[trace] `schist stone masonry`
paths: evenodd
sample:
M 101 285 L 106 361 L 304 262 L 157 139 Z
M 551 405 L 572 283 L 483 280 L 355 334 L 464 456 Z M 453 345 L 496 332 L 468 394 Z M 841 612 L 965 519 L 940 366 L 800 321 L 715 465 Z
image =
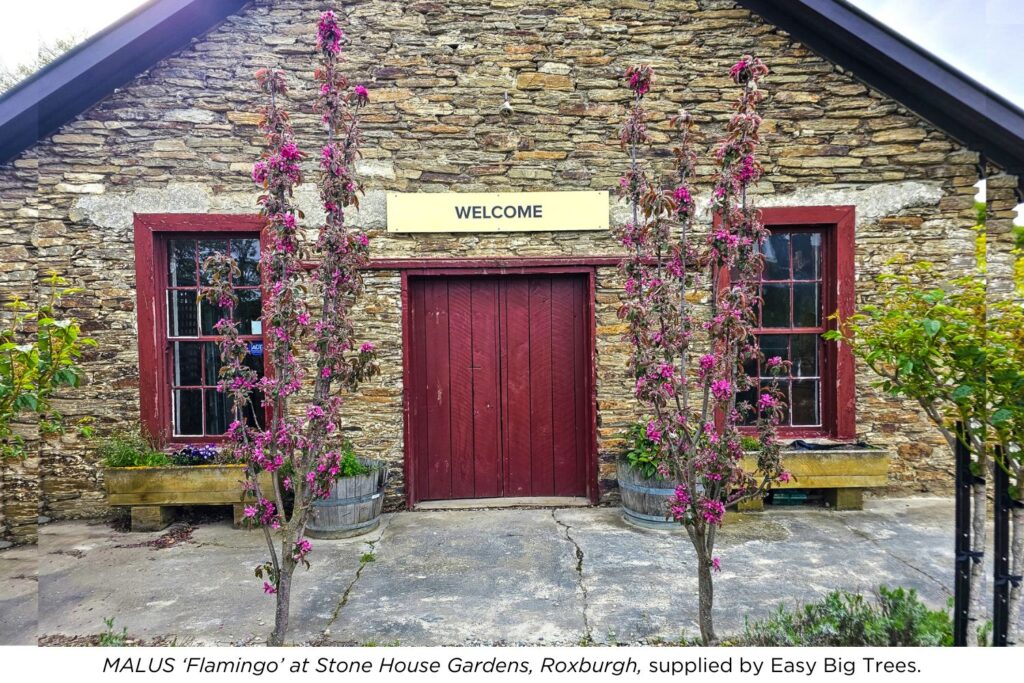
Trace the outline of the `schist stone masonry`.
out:
M 767 62 L 762 155 L 766 175 L 754 193 L 779 255 L 770 343 L 801 361 L 790 382 L 794 407 L 789 432 L 802 438 L 865 439 L 883 455 L 854 462 L 841 481 L 905 491 L 937 491 L 949 487 L 950 449 L 912 403 L 885 395 L 862 364 L 838 382 L 833 348 L 819 339 L 839 295 L 851 297 L 854 308 L 877 300 L 876 277 L 895 253 L 960 273 L 972 263 L 978 161 L 989 158 L 988 187 L 991 269 L 1003 269 L 1017 182 L 1005 158 L 1018 139 L 1007 133 L 995 145 L 991 113 L 1001 106 L 967 83 L 976 103 L 958 130 L 945 91 L 960 75 L 928 78 L 924 65 L 872 67 L 842 49 L 867 38 L 830 20 L 779 28 L 775 3 L 746 0 L 448 0 L 440 2 L 365 1 L 333 4 L 356 41 L 345 47 L 346 72 L 369 88 L 357 174 L 365 191 L 354 219 L 369 231 L 372 260 L 355 318 L 359 339 L 376 344 L 383 373 L 345 404 L 345 429 L 360 453 L 390 463 L 389 508 L 452 498 L 570 496 L 601 504 L 618 500 L 616 466 L 624 429 L 639 418 L 620 309 L 623 246 L 610 229 L 630 218 L 613 194 L 630 161 L 618 133 L 631 96 L 622 79 L 628 65 L 647 62 L 657 75 L 646 124 L 657 150 L 671 149 L 669 118 L 683 107 L 692 112 L 709 147 L 721 136 L 736 93 L 727 70 L 744 53 Z M 0 120 L 0 290 L 31 300 L 45 297 L 44 277 L 54 269 L 81 288 L 69 310 L 99 344 L 84 361 L 85 383 L 53 405 L 71 422 L 91 416 L 99 433 L 139 421 L 172 443 L 206 443 L 225 427 L 216 410 L 186 415 L 168 406 L 201 395 L 216 409 L 216 388 L 180 359 L 212 353 L 195 306 L 195 268 L 204 253 L 226 247 L 246 256 L 251 314 L 246 323 L 254 359 L 262 347 L 258 271 L 260 223 L 250 171 L 262 148 L 256 69 L 272 65 L 288 75 L 298 145 L 308 152 L 323 144 L 319 116 L 312 112 L 314 27 L 326 3 L 316 0 L 258 0 L 208 3 L 185 19 L 160 20 L 160 3 L 142 7 L 133 21 L 177 40 L 155 57 L 149 33 L 128 36 L 116 54 L 103 53 L 113 41 L 87 43 L 46 80 L 82 66 L 74 81 L 52 84 L 54 94 L 101 82 L 91 65 L 111 63 L 120 80 L 78 97 L 48 96 L 33 80 L 0 99 L 0 114 L 23 105 L 19 119 Z M 0 537 L 32 541 L 39 515 L 57 519 L 105 515 L 110 508 L 95 442 L 74 430 L 44 435 L 31 420 L 17 427 L 37 455 L 5 466 L 0 474 Z M 295 190 L 310 233 L 322 218 L 316 186 L 308 182 Z M 697 167 L 700 206 L 706 206 L 713 167 Z M 652 177 L 665 177 L 669 154 L 650 156 Z M 804 453 L 792 463 L 824 463 L 839 456 Z M 933 103 L 927 120 L 911 109 L 913 101 Z M 308 181 L 317 173 L 317 153 L 302 165 Z M 888 81 L 900 83 L 900 92 L 877 91 Z M 189 387 L 173 380 L 192 371 Z M 913 87 L 916 99 L 894 100 Z

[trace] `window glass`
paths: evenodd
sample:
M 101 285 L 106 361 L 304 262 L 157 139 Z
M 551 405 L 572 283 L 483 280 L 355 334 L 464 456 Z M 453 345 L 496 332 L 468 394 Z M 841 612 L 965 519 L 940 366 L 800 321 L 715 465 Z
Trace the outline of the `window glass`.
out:
M 201 437 L 223 435 L 234 418 L 230 397 L 217 389 L 221 364 L 216 322 L 229 316 L 239 323 L 239 331 L 251 350 L 244 363 L 263 376 L 261 311 L 262 301 L 258 268 L 260 253 L 258 238 L 233 238 L 227 239 L 171 239 L 167 241 L 167 346 L 170 357 L 171 432 L 175 436 Z M 231 282 L 238 304 L 230 311 L 200 298 L 201 288 L 211 281 L 202 271 L 202 263 L 209 255 L 231 253 L 240 269 Z M 252 424 L 263 422 L 256 417 L 262 413 L 262 395 L 253 395 L 257 410 L 247 409 L 245 418 Z
M 814 427 L 822 425 L 822 391 L 820 371 L 823 351 L 821 338 L 824 328 L 822 261 L 823 233 L 819 230 L 775 228 L 762 247 L 763 262 L 761 290 L 760 329 L 755 331 L 765 360 L 777 356 L 792 363 L 789 374 L 776 380 L 779 390 L 786 396 L 787 410 L 782 426 L 797 427 Z M 752 361 L 746 368 L 748 375 L 759 377 L 762 392 L 771 385 L 772 379 L 769 370 Z M 753 390 L 736 397 L 756 405 L 757 397 Z M 755 416 L 751 415 L 747 421 L 753 423 Z

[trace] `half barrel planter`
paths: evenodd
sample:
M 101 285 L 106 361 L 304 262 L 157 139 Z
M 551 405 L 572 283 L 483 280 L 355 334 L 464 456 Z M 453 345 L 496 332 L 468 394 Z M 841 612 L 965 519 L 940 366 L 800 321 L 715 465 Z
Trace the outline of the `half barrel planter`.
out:
M 640 528 L 670 531 L 678 531 L 682 529 L 681 525 L 669 516 L 669 501 L 674 495 L 678 482 L 673 479 L 667 479 L 657 476 L 648 478 L 623 459 L 619 459 L 617 463 L 618 480 L 624 521 Z
M 242 485 L 245 479 L 245 466 L 238 464 L 215 465 L 106 468 L 104 474 L 108 505 L 113 506 L 126 506 L 131 508 L 131 531 L 154 531 L 164 529 L 174 518 L 175 507 L 198 505 L 229 505 L 233 506 L 235 526 L 240 526 L 244 508 Z M 269 486 L 269 478 L 264 472 L 261 476 L 261 484 Z
M 379 527 L 384 497 L 384 487 L 388 479 L 388 469 L 383 461 L 359 458 L 360 462 L 372 471 L 365 474 L 337 479 L 328 498 L 313 501 L 309 520 L 306 527 L 305 536 L 316 539 L 343 539 L 368 533 Z

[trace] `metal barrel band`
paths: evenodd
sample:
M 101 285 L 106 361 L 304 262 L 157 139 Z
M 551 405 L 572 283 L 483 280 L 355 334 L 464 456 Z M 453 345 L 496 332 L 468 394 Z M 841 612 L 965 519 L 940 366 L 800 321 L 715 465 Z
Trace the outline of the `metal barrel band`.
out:
M 670 495 L 674 492 L 674 488 L 659 488 L 636 485 L 628 482 L 620 482 L 620 488 L 624 488 L 633 491 L 658 495 Z
M 313 507 L 333 507 L 372 501 L 382 496 L 378 491 L 373 493 L 360 496 L 341 499 L 329 500 L 318 500 L 313 503 Z
M 667 524 L 674 524 L 675 522 L 671 517 L 646 514 L 627 509 L 623 509 L 627 516 L 633 517 L 647 521 L 664 523 Z

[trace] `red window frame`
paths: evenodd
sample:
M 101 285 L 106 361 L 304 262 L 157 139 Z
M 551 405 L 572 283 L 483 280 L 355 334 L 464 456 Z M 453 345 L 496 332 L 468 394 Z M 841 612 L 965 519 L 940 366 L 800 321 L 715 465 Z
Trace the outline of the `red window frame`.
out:
M 217 443 L 225 440 L 225 436 L 174 436 L 172 431 L 170 390 L 171 382 L 170 361 L 171 349 L 167 333 L 167 304 L 165 292 L 168 286 L 167 259 L 167 240 L 174 238 L 212 239 L 237 237 L 242 233 L 259 236 L 263 251 L 268 248 L 265 218 L 251 214 L 134 214 L 139 368 L 140 422 L 147 432 L 162 444 Z
M 837 321 L 829 318 L 835 312 L 844 320 L 854 313 L 855 206 L 813 206 L 809 207 L 774 207 L 760 209 L 762 221 L 767 228 L 802 230 L 818 229 L 823 232 L 822 257 L 822 327 L 826 330 L 835 329 Z M 781 426 L 778 431 L 780 438 L 790 439 L 805 438 L 853 439 L 856 435 L 856 400 L 854 359 L 849 347 L 834 341 L 823 341 L 818 373 L 820 378 L 820 426 Z M 758 334 L 792 334 L 812 331 L 817 332 L 820 328 L 758 328 Z M 720 285 L 728 285 L 728 273 L 721 280 Z M 740 427 L 741 431 L 754 431 L 754 427 Z

